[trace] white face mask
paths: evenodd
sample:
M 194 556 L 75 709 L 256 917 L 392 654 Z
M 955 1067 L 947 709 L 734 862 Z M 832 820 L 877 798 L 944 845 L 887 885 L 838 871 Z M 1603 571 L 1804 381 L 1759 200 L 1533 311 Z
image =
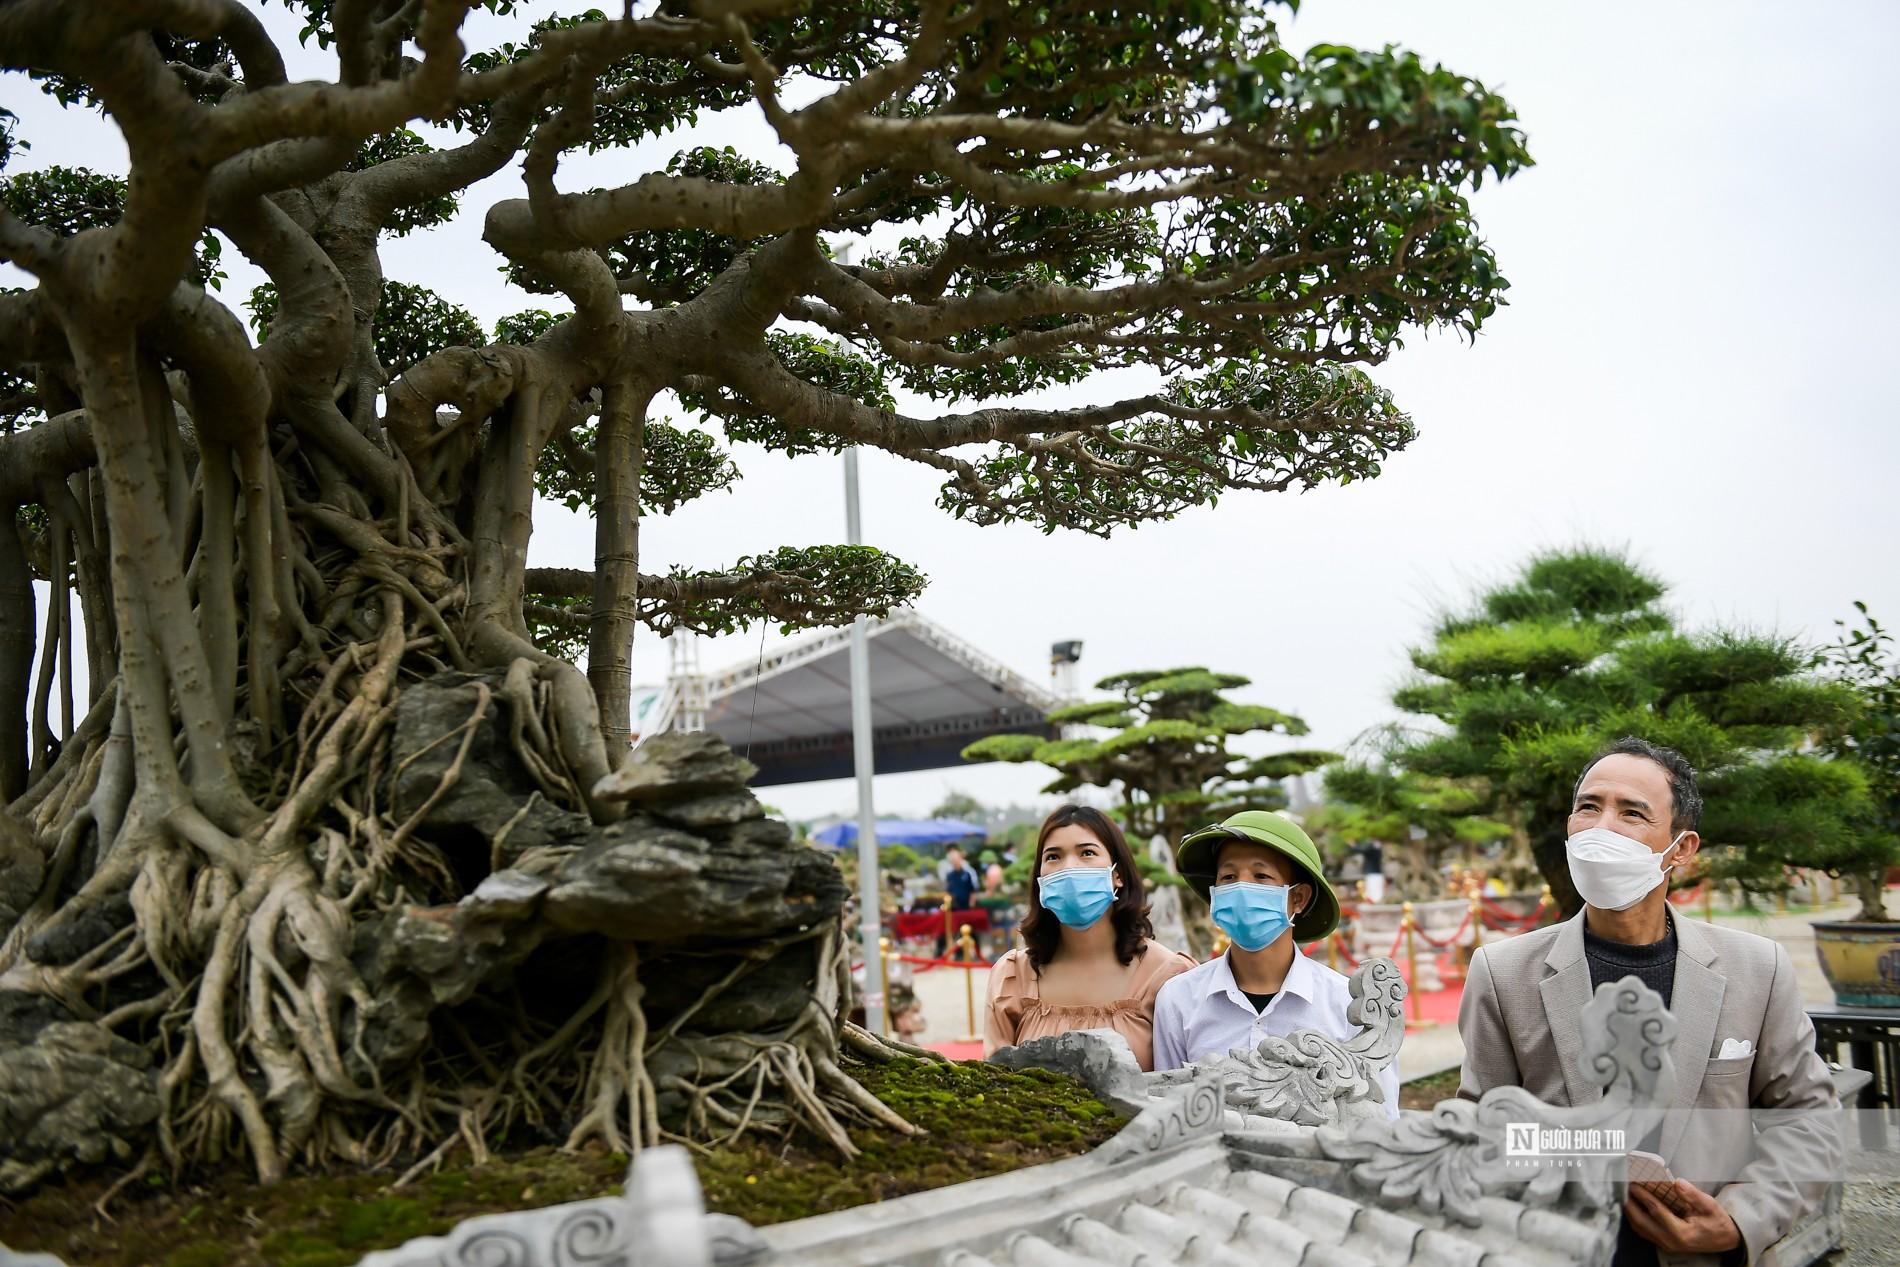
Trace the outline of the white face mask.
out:
M 1603 910 L 1622 911 L 1636 904 L 1663 883 L 1672 866 L 1665 868 L 1661 863 L 1686 833 L 1679 833 L 1664 852 L 1657 853 L 1641 842 L 1603 827 L 1585 829 L 1569 837 L 1566 846 L 1572 880 L 1584 902 Z

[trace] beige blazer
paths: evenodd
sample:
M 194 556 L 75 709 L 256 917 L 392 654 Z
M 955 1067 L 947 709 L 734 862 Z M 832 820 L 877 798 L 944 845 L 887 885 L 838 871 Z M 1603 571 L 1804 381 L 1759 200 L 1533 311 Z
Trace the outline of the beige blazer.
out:
M 1678 948 L 1671 1009 L 1679 1028 L 1672 1052 L 1677 1078 L 1673 1109 L 1838 1109 L 1831 1075 L 1819 1055 L 1788 953 L 1776 941 L 1689 919 L 1674 911 Z M 1602 1091 L 1582 1077 L 1580 1016 L 1592 993 L 1581 915 L 1562 923 L 1485 946 L 1472 956 L 1458 1022 L 1466 1050 L 1459 1094 L 1473 1100 L 1497 1085 L 1520 1085 L 1551 1105 L 1565 1106 L 1595 1101 Z M 1775 1124 L 1754 1135 L 1741 1112 L 1719 1119 L 1742 1134 L 1735 1146 L 1752 1157 L 1734 1183 L 1701 1183 L 1726 1208 L 1741 1232 L 1749 1264 L 1824 1198 L 1826 1183 L 1787 1180 L 1784 1173 L 1808 1176 L 1839 1171 L 1839 1124 Z M 1659 1144 L 1664 1158 L 1676 1158 L 1689 1115 L 1672 1112 L 1665 1121 Z M 1752 1042 L 1752 1054 L 1714 1060 L 1728 1039 Z M 1669 1266 L 1717 1262 L 1717 1256 L 1660 1254 Z M 1785 1173 L 1781 1159 L 1795 1159 Z

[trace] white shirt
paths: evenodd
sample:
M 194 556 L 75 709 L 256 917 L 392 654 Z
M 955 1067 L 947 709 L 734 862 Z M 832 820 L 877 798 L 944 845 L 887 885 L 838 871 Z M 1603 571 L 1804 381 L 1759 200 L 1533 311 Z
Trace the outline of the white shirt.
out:
M 1267 1036 L 1286 1036 L 1299 1029 L 1311 1028 L 1344 1043 L 1361 1031 L 1345 1019 L 1351 1000 L 1349 978 L 1297 950 L 1282 988 L 1263 1011 L 1257 1011 L 1236 983 L 1228 955 L 1224 954 L 1166 981 L 1156 999 L 1154 1018 L 1154 1068 L 1159 1072 L 1237 1050 L 1251 1051 Z M 1396 1057 L 1379 1075 L 1388 1117 L 1397 1118 L 1399 1082 Z

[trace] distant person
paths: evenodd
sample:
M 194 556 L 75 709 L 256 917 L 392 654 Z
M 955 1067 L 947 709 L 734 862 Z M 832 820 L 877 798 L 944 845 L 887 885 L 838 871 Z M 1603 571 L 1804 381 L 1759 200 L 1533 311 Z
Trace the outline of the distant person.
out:
M 986 850 L 978 859 L 984 866 L 983 881 L 984 893 L 992 895 L 1000 893 L 1005 883 L 1005 871 L 999 856 L 992 850 Z
M 1461 1001 L 1459 1024 L 1466 1051 L 1459 1094 L 1471 1100 L 1498 1086 L 1520 1086 L 1555 1107 L 1596 1101 L 1603 1092 L 1579 1069 L 1579 1017 L 1597 987 L 1633 976 L 1658 994 L 1676 1019 L 1674 1110 L 1728 1110 L 1695 1114 L 1697 1132 L 1689 1134 L 1690 1114 L 1678 1113 L 1636 1148 L 1660 1155 L 1675 1175 L 1666 1201 L 1646 1185 L 1629 1185 L 1614 1265 L 1753 1262 L 1825 1197 L 1826 1183 L 1800 1182 L 1839 1168 L 1839 1136 L 1822 1117 L 1839 1107 L 1831 1075 L 1817 1051 L 1796 971 L 1786 948 L 1767 938 L 1678 916 L 1668 902 L 1667 875 L 1697 854 L 1702 800 L 1694 769 L 1681 753 L 1632 737 L 1618 741 L 1586 763 L 1575 786 L 1566 850 L 1570 875 L 1585 906 L 1574 918 L 1475 950 Z M 1753 1131 L 1746 1110 L 1810 1110 Z
M 1046 819 L 1040 831 L 1030 908 L 1020 930 L 1026 946 L 1007 952 L 990 972 L 984 1054 L 1032 1039 L 1083 1029 L 1112 1029 L 1126 1041 L 1143 1071 L 1153 1069 L 1154 999 L 1164 983 L 1193 967 L 1192 958 L 1152 941 L 1152 929 L 1140 875 L 1121 829 L 1098 809 L 1065 803 Z
M 982 883 L 975 870 L 968 864 L 960 847 L 952 844 L 947 850 L 942 878 L 946 893 L 951 898 L 951 910 L 967 910 L 971 908 L 974 896 Z
M 1210 905 L 1214 922 L 1231 938 L 1228 952 L 1170 980 L 1160 993 L 1155 1010 L 1155 1069 L 1172 1069 L 1238 1049 L 1253 1049 L 1267 1037 L 1284 1037 L 1299 1029 L 1315 1029 L 1343 1043 L 1361 1030 L 1346 1018 L 1351 998 L 1349 978 L 1300 951 L 1297 943 L 1317 941 L 1331 934 L 1339 921 L 1339 900 L 1324 875 L 1316 846 L 1299 826 L 1281 814 L 1249 810 L 1186 836 L 1177 852 L 1177 869 Z M 1386 1115 L 1398 1116 L 1398 1069 L 1394 1060 L 1379 1075 Z

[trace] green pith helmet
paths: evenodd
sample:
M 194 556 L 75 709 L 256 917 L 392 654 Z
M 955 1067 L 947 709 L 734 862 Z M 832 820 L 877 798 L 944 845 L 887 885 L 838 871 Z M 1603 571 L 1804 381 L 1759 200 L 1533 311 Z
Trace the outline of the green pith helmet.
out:
M 1317 848 L 1298 824 L 1276 812 L 1254 810 L 1236 813 L 1219 824 L 1199 829 L 1184 838 L 1176 854 L 1177 869 L 1203 899 L 1208 900 L 1215 875 L 1220 848 L 1228 841 L 1239 839 L 1265 846 L 1283 855 L 1304 873 L 1303 881 L 1312 885 L 1315 893 L 1307 908 L 1293 919 L 1292 930 L 1295 942 L 1310 943 L 1328 935 L 1337 926 L 1340 914 L 1339 899 L 1324 874 Z

